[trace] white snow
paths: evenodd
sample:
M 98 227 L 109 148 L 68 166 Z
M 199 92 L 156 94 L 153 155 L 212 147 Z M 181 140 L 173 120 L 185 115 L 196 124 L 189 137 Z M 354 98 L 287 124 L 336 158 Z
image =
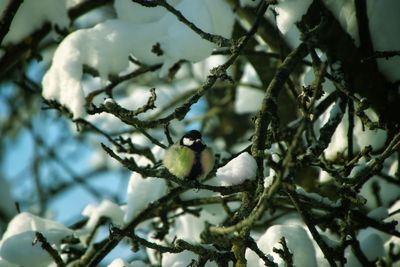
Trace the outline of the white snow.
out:
M 201 242 L 200 234 L 204 231 L 205 227 L 205 222 L 213 224 L 218 224 L 222 222 L 226 218 L 227 214 L 220 205 L 216 204 L 210 205 L 204 205 L 201 207 L 202 209 L 200 212 L 200 217 L 194 216 L 196 215 L 186 213 L 185 215 L 180 216 L 175 221 L 173 234 L 169 235 L 172 239 L 175 235 L 176 236 L 189 242 L 196 243 Z
M 89 229 L 93 229 L 96 225 L 98 221 L 101 217 L 106 217 L 110 219 L 113 223 L 117 225 L 121 225 L 123 222 L 124 211 L 123 210 L 120 206 L 109 200 L 104 200 L 98 205 L 90 204 L 86 206 L 84 210 L 82 211 L 82 215 L 88 217 L 89 219 L 85 226 L 85 227 Z
M 98 24 L 92 28 L 79 30 L 72 33 L 65 38 L 56 50 L 51 67 L 46 74 L 43 80 L 43 96 L 48 99 L 53 99 L 68 107 L 76 118 L 85 116 L 84 103 L 84 93 L 82 87 L 82 74 L 83 65 L 87 65 L 97 70 L 101 78 L 106 79 L 109 74 L 118 74 L 128 67 L 128 57 L 130 52 L 143 63 L 148 64 L 164 63 L 160 75 L 164 76 L 172 65 L 182 59 L 194 62 L 200 61 L 209 56 L 216 45 L 203 39 L 169 13 L 162 15 L 156 14 L 148 20 L 152 22 L 143 23 L 141 18 L 137 19 L 138 23 L 134 22 L 128 11 L 121 11 L 131 4 L 134 9 L 135 4 L 128 0 L 116 2 L 118 12 L 121 18 L 107 21 Z M 196 1 L 184 0 L 175 6 L 184 16 L 204 31 L 215 34 L 219 34 L 225 37 L 230 37 L 234 20 L 233 14 L 229 6 L 224 1 Z M 162 51 L 162 55 L 156 55 L 151 49 L 158 44 Z
M 271 167 L 269 170 L 269 175 L 264 178 L 264 188 L 267 188 L 271 186 L 273 182 L 274 178 L 276 174 L 276 173 Z
M 242 183 L 246 180 L 255 178 L 257 169 L 257 164 L 254 158 L 247 152 L 243 152 L 235 158 L 230 161 L 224 166 L 219 168 L 216 173 L 217 178 L 221 184 L 221 185 L 225 186 L 236 185 Z
M 205 80 L 210 73 L 210 70 L 221 65 L 226 61 L 227 57 L 222 55 L 215 55 L 208 57 L 203 60 L 199 62 L 193 63 L 191 67 L 192 70 L 196 80 L 203 81 Z M 228 67 L 227 73 L 230 74 L 230 70 Z
M 400 8 L 400 2 L 393 0 L 372 0 L 367 2 L 367 11 L 372 43 L 375 51 L 388 51 L 399 50 L 399 44 L 400 28 L 398 27 L 400 20 L 398 15 Z M 359 46 L 359 35 L 355 9 L 353 1 L 341 0 L 324 0 L 325 4 L 334 15 L 341 25 L 344 30 L 353 38 L 356 45 Z M 400 79 L 400 69 L 397 67 L 400 63 L 400 57 L 393 57 L 387 60 L 385 59 L 380 59 L 377 61 L 380 70 L 390 82 L 394 82 Z
M 262 101 L 264 97 L 264 93 L 262 90 L 253 88 L 244 84 L 253 84 L 257 86 L 261 86 L 261 83 L 254 69 L 250 64 L 246 64 L 245 66 L 243 75 L 240 81 L 240 83 L 245 85 L 239 85 L 237 89 L 235 100 L 235 109 L 236 113 L 240 114 L 251 113 L 258 111 L 261 106 Z
M 388 210 L 389 214 L 393 214 L 390 217 L 385 220 L 386 222 L 395 221 L 400 222 L 400 212 L 397 210 L 400 210 L 400 200 L 398 200 L 392 204 Z M 396 226 L 396 230 L 399 231 L 400 231 L 400 226 L 399 222 Z M 397 212 L 397 213 L 394 212 L 398 211 Z
M 356 45 L 359 46 L 359 40 L 357 22 L 355 10 L 353 1 L 341 0 L 325 0 L 323 1 L 327 8 L 331 11 L 342 27 L 354 40 Z
M 128 189 L 128 199 L 126 211 L 123 221 L 126 224 L 130 223 L 141 212 L 151 203 L 155 201 L 163 196 L 167 193 L 167 188 L 166 181 L 163 179 L 152 177 L 143 178 L 141 174 L 133 172 L 130 178 Z M 137 162 L 139 166 L 151 165 L 151 161 L 143 157 Z
M 273 225 L 267 229 L 267 231 L 261 236 L 257 242 L 258 247 L 267 255 L 271 255 L 276 263 L 280 266 L 285 266 L 284 262 L 279 255 L 273 252 L 273 248 L 283 248 L 279 242 L 282 236 L 285 237 L 288 248 L 293 255 L 293 261 L 296 266 L 308 266 L 310 267 L 317 266 L 314 247 L 311 241 L 303 227 L 298 225 Z M 263 262 L 252 250 L 246 249 L 246 259 L 250 262 L 255 263 L 251 266 L 265 266 Z M 258 259 L 258 265 L 256 264 Z
M 163 18 L 168 12 L 165 8 L 161 7 L 153 7 L 151 8 L 145 7 L 137 3 L 133 3 L 132 1 L 120 0 L 116 0 L 114 3 L 114 7 L 116 11 L 117 15 L 119 19 L 131 22 L 136 24 L 140 24 L 156 22 Z M 175 7 L 183 0 L 173 0 L 168 2 L 170 5 Z
M 364 172 L 368 167 L 369 169 L 369 164 L 368 164 L 364 162 L 363 162 L 359 164 L 355 166 L 354 166 L 349 175 L 349 177 L 353 178 L 353 177 L 357 176 L 361 173 Z
M 400 238 L 396 236 L 391 236 L 391 238 L 385 242 L 384 246 L 386 253 L 389 253 L 390 249 L 391 251 L 391 246 L 394 245 L 393 253 L 398 254 L 400 251 Z M 393 267 L 397 267 L 400 265 L 396 264 L 398 265 L 393 265 Z
M 25 0 L 19 8 L 10 26 L 10 30 L 5 37 L 2 44 L 18 43 L 35 31 L 38 30 L 43 26 L 46 21 L 56 25 L 61 28 L 64 28 L 68 27 L 69 21 L 67 14 L 66 4 L 65 0 Z M 9 1 L 0 1 L 0 13 L 1 15 Z
M 400 20 L 398 15 L 400 8 L 400 1 L 392 0 L 371 0 L 367 2 L 367 12 L 372 43 L 375 51 L 394 51 L 399 50 L 400 37 L 400 27 L 398 27 Z M 280 0 L 275 10 L 280 14 L 277 17 L 277 25 L 279 30 L 283 33 L 286 40 L 291 44 L 297 45 L 300 42 L 297 36 L 297 42 L 293 42 L 293 36 L 296 33 L 291 31 L 295 22 L 299 21 L 306 12 L 312 0 Z M 356 46 L 360 45 L 356 13 L 354 5 L 354 1 L 342 0 L 322 0 L 326 7 L 330 10 L 341 26 L 352 38 Z M 383 58 L 377 60 L 378 66 L 380 70 L 390 82 L 394 82 L 400 80 L 400 68 L 396 67 L 400 65 L 400 57 L 396 56 L 388 59 Z M 250 5 L 253 6 L 259 1 L 241 0 L 240 2 L 242 6 Z
M 374 48 L 377 51 L 396 51 L 400 50 L 400 27 L 397 26 L 400 24 L 399 12 L 400 8 L 400 1 L 392 0 L 375 0 L 373 1 L 368 1 L 368 13 L 371 36 Z M 400 58 L 398 55 L 387 60 L 385 59 L 377 59 L 378 66 L 382 73 L 387 77 L 389 81 L 394 82 L 400 79 Z
M 368 213 L 368 217 L 372 218 L 372 219 L 380 221 L 383 220 L 388 217 L 388 210 L 386 208 L 382 207 L 378 207 L 378 208 L 372 210 Z
M 178 253 L 175 254 L 171 253 L 164 253 L 162 258 L 162 262 L 161 266 L 180 267 L 190 266 L 190 262 L 191 263 L 193 259 L 197 260 L 199 256 L 193 252 L 186 250 L 185 251 Z M 208 261 L 204 266 L 207 267 L 217 267 L 217 263 Z
M 313 0 L 280 0 L 275 8 L 278 14 L 277 19 L 276 17 L 277 26 L 281 33 L 286 34 L 296 22 L 300 21 L 301 17 L 305 14 Z
M 138 119 L 144 119 L 150 117 L 164 109 L 176 96 L 186 92 L 191 89 L 197 87 L 198 83 L 192 80 L 187 79 L 183 79 L 167 85 L 163 84 L 155 84 L 154 87 L 156 88 L 155 92 L 157 96 L 156 103 L 155 101 L 156 108 L 149 110 L 146 112 L 138 115 Z M 150 95 L 150 87 L 135 84 L 127 85 L 127 95 L 123 97 L 114 99 L 106 98 L 103 102 L 106 106 L 113 103 L 114 101 L 124 108 L 132 110 L 136 109 L 146 104 Z M 89 117 L 88 120 L 101 128 L 108 129 L 123 129 L 126 125 L 113 115 L 106 113 L 99 114 L 95 114 Z M 143 146 L 151 145 L 146 137 L 140 139 L 142 140 L 138 140 L 138 134 L 129 137 L 133 138 L 134 143 Z M 183 133 L 183 122 L 179 121 L 173 121 L 171 124 L 171 128 L 178 132 Z M 165 137 L 162 130 L 153 129 L 155 130 L 149 130 L 148 133 L 159 140 Z
M 361 120 L 357 117 L 355 117 L 354 127 L 353 132 L 353 149 L 356 154 L 366 146 L 371 145 L 374 150 L 382 148 L 387 138 L 387 134 L 386 131 L 379 129 L 371 130 L 366 127 L 364 129 Z M 327 159 L 331 160 L 335 158 L 338 153 L 342 153 L 347 154 L 348 113 L 346 109 L 346 111 L 341 122 L 340 122 L 333 135 L 330 143 L 324 152 Z M 335 114 L 336 111 L 337 113 L 337 109 L 332 110 L 334 106 L 332 106 L 320 117 L 319 122 L 314 125 L 319 137 L 319 128 L 327 121 L 329 117 L 328 113 Z M 377 116 L 371 109 L 366 110 L 366 115 L 373 121 L 377 121 Z
M 106 98 L 103 103 L 106 107 L 107 108 L 111 107 L 111 106 L 115 105 L 115 101 L 111 98 Z
M 367 201 L 366 206 L 371 209 L 377 207 L 376 197 L 373 191 L 373 184 L 375 183 L 379 186 L 380 190 L 380 197 L 382 206 L 388 208 L 392 202 L 399 198 L 400 194 L 400 191 L 398 187 L 378 176 L 373 176 L 365 183 L 361 189 L 361 194 Z M 396 156 L 393 155 L 383 162 L 383 167 L 382 172 L 387 174 L 390 176 L 395 177 L 396 171 L 397 171 L 398 163 Z
M 372 229 L 368 231 L 364 231 L 356 237 L 358 238 L 360 244 L 360 248 L 369 261 L 373 261 L 380 257 L 384 256 L 385 253 L 384 248 L 384 244 L 381 238 L 375 231 L 375 229 Z M 347 248 L 345 254 L 347 260 L 346 267 L 359 267 L 363 266 L 359 262 L 357 258 L 349 248 Z
M 136 260 L 129 263 L 128 263 L 124 260 L 120 258 L 116 258 L 118 259 L 114 259 L 107 267 L 146 267 L 150 266 L 142 261 Z
M 5 260 L 0 257 L 0 267 L 19 267 L 18 265 L 14 264 L 11 263 Z
M 126 262 L 122 259 L 120 258 L 116 258 L 118 259 L 114 259 L 107 267 L 130 267 L 131 265 Z
M 73 231 L 61 224 L 51 220 L 41 218 L 26 212 L 23 212 L 14 217 L 10 222 L 6 231 L 4 234 L 0 243 L 0 257 L 11 263 L 23 266 L 40 267 L 50 264 L 53 260 L 46 251 L 41 248 L 40 243 L 32 246 L 32 242 L 35 238 L 35 232 L 39 231 L 55 249 L 59 249 L 62 239 L 73 234 Z
M 214 225 L 218 225 L 224 221 L 227 215 L 226 212 L 222 206 L 218 204 L 212 204 L 210 205 L 204 205 L 195 208 L 201 208 L 200 216 L 196 216 L 192 214 L 187 213 L 176 218 L 173 223 L 168 234 L 163 241 L 154 238 L 154 232 L 150 232 L 147 237 L 148 241 L 165 245 L 165 241 L 170 244 L 176 238 L 182 239 L 190 243 L 200 243 L 201 241 L 200 234 L 205 230 L 206 222 Z M 167 253 L 163 255 L 163 266 L 176 266 L 171 264 L 175 261 L 185 263 L 189 258 L 193 259 L 191 254 L 182 253 L 172 254 Z M 147 249 L 150 261 L 153 264 L 157 264 L 157 258 L 153 249 Z M 178 214 L 182 213 L 182 209 L 178 209 L 174 214 Z M 178 266 L 186 266 L 190 261 L 184 265 L 175 265 Z M 230 208 L 233 208 L 231 205 Z M 207 262 L 207 266 L 209 266 Z
M 296 192 L 297 194 L 302 195 L 308 198 L 325 205 L 329 206 L 333 208 L 338 207 L 340 206 L 340 202 L 334 202 L 329 199 L 330 198 L 324 197 L 322 196 L 317 193 L 313 192 L 306 192 L 303 187 L 297 186 L 296 188 Z
M 124 222 L 127 224 L 133 219 L 151 203 L 155 201 L 165 195 L 167 189 L 165 181 L 163 179 L 151 177 L 143 178 L 139 173 L 133 173 L 130 179 L 128 187 L 128 203 L 126 213 L 124 217 Z

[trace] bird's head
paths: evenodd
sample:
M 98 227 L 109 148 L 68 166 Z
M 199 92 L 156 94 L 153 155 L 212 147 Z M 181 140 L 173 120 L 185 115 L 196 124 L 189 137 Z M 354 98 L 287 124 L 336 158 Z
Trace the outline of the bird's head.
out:
M 186 146 L 187 147 L 193 150 L 193 151 L 200 152 L 206 148 L 206 146 L 202 141 L 202 137 L 200 132 L 196 130 L 192 130 L 188 132 L 181 138 L 180 143 L 180 145 Z

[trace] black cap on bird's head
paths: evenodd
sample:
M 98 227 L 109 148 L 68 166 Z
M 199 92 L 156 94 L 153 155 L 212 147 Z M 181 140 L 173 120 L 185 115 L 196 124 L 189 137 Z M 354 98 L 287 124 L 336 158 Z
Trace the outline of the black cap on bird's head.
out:
M 181 145 L 188 147 L 193 150 L 197 152 L 199 152 L 205 149 L 207 147 L 206 146 L 202 141 L 202 137 L 200 132 L 196 130 L 192 130 L 188 132 L 181 138 L 180 142 L 180 146 Z

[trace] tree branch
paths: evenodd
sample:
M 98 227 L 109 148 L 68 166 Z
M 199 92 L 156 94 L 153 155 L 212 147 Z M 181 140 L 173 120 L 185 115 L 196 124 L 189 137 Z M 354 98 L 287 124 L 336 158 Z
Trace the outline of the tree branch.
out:
M 56 250 L 50 245 L 45 237 L 39 232 L 35 232 L 35 234 L 36 238 L 32 241 L 32 245 L 36 245 L 39 241 L 41 244 L 42 249 L 43 249 L 48 252 L 48 253 L 54 261 L 56 263 L 57 267 L 65 267 L 65 265 L 59 254 L 57 250 Z
M 180 11 L 176 9 L 172 6 L 166 1 L 162 0 L 154 0 L 150 1 L 142 0 L 132 0 L 132 2 L 134 2 L 146 7 L 154 7 L 161 6 L 167 10 L 172 14 L 180 21 L 186 25 L 192 30 L 196 33 L 202 38 L 206 40 L 216 44 L 221 47 L 222 46 L 230 46 L 231 42 L 232 41 L 221 36 L 204 32 L 204 31 L 199 28 L 192 22 L 187 19 Z
M 0 18 L 0 44 L 2 44 L 2 42 L 7 33 L 9 32 L 10 26 L 15 15 L 20 6 L 23 2 L 25 0 L 9 0 L 9 1 L 5 8 L 1 17 Z

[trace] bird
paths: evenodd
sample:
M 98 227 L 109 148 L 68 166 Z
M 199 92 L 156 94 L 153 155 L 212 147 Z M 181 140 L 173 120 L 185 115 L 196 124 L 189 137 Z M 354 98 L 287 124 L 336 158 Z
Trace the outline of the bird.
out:
M 210 173 L 214 166 L 214 155 L 211 149 L 206 146 L 203 142 L 201 133 L 197 130 L 191 130 L 182 136 L 179 142 L 174 144 L 167 149 L 163 160 L 163 164 L 168 170 L 172 174 L 181 179 L 196 180 L 202 180 Z

